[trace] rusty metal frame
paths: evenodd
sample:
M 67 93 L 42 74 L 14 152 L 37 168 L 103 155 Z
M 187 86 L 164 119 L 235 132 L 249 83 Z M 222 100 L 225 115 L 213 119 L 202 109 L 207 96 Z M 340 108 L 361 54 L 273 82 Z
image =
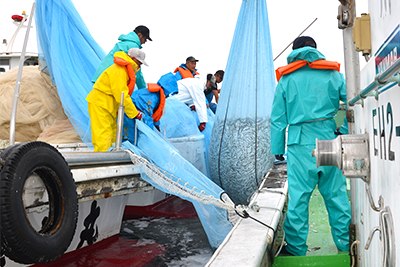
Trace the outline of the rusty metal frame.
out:
M 338 0 L 341 4 L 338 9 L 338 17 L 337 15 L 339 29 L 351 28 L 354 24 L 355 14 L 356 14 L 355 9 L 355 0 Z

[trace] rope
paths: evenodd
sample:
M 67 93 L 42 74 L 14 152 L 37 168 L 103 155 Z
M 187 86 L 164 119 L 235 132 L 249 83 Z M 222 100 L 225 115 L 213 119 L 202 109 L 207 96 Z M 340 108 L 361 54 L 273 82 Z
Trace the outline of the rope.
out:
M 281 229 L 283 233 L 282 241 L 281 244 L 274 257 L 278 257 L 282 249 L 286 242 L 285 241 L 285 231 L 282 229 Z
M 135 134 L 134 145 L 137 146 L 137 140 L 138 134 L 137 125 L 137 121 L 135 121 Z
M 255 218 L 250 216 L 245 209 L 244 211 L 243 209 L 242 213 L 244 214 L 240 214 L 236 209 L 235 207 L 235 211 L 237 215 L 238 214 L 240 217 L 245 218 L 250 218 L 259 223 L 265 226 L 270 229 L 274 232 L 275 232 L 275 229 L 272 227 L 260 221 Z

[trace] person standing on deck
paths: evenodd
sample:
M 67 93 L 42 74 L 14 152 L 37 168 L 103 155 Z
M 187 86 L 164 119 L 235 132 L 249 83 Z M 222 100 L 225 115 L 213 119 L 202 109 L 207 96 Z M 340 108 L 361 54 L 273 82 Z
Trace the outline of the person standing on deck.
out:
M 94 151 L 107 151 L 116 140 L 116 132 L 117 126 L 116 121 L 118 109 L 121 101 L 121 93 L 124 92 L 124 110 L 126 115 L 130 118 L 136 118 L 140 120 L 142 116 L 133 103 L 131 97 L 135 85 L 136 79 L 135 74 L 139 71 L 142 64 L 146 65 L 144 52 L 136 48 L 131 48 L 126 55 L 124 51 L 119 51 L 114 54 L 114 63 L 103 72 L 97 80 L 93 87 L 92 91 L 87 96 L 89 114 L 91 119 L 91 127 L 92 143 L 94 147 Z
M 98 68 L 92 80 L 94 84 L 96 81 L 103 72 L 114 63 L 113 60 L 115 52 L 122 51 L 128 54 L 128 50 L 132 48 L 137 48 L 141 49 L 143 44 L 148 40 L 153 41 L 150 37 L 150 31 L 146 26 L 140 25 L 135 28 L 135 30 L 127 34 L 123 34 L 119 36 L 118 40 L 121 40 L 114 47 L 106 56 Z M 136 84 L 138 89 L 146 88 L 146 85 L 141 69 L 136 73 Z
M 340 64 L 336 62 L 326 61 L 324 56 L 316 48 L 316 43 L 310 36 L 300 36 L 293 42 L 293 50 L 287 59 L 288 65 L 277 69 L 276 74 L 278 82 L 275 92 L 271 117 L 271 153 L 275 155 L 277 159 L 282 160 L 285 149 L 285 139 L 286 127 L 289 125 L 287 139 L 287 173 L 289 188 L 289 196 L 288 209 L 284 225 L 287 245 L 285 250 L 291 254 L 300 256 L 305 255 L 308 247 L 306 243 L 309 227 L 309 214 L 308 207 L 311 194 L 317 186 L 324 199 L 329 216 L 329 221 L 334 242 L 339 250 L 349 251 L 349 226 L 351 218 L 351 211 L 346 189 L 346 179 L 338 168 L 331 166 L 323 166 L 316 169 L 316 160 L 311 153 L 315 146 L 315 139 L 334 139 L 336 127 L 334 117 L 339 109 L 339 99 L 346 103 L 346 87 L 343 75 L 339 72 Z

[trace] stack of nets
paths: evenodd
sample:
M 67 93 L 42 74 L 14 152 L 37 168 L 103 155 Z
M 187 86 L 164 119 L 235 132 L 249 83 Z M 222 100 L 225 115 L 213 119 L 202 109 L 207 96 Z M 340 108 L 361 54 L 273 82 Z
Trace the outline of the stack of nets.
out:
M 79 136 L 73 127 L 65 114 L 56 89 L 52 84 L 48 75 L 40 71 L 37 66 L 25 66 L 23 70 L 17 109 L 15 139 L 16 142 L 26 142 L 38 140 L 50 143 L 71 143 L 82 142 Z M 18 67 L 0 75 L 0 115 L 0 140 L 9 140 L 11 111 L 18 69 Z

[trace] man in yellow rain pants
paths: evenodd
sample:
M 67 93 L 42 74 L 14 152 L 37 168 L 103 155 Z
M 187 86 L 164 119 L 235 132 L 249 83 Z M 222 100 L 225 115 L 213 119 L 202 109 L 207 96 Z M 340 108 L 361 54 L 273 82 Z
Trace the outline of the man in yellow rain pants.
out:
M 116 140 L 116 127 L 117 129 L 116 119 L 119 105 L 121 104 L 121 93 L 124 92 L 124 111 L 129 118 L 141 119 L 142 115 L 135 107 L 130 96 L 133 92 L 136 81 L 135 74 L 139 71 L 142 64 L 148 66 L 145 60 L 145 53 L 138 48 L 132 48 L 126 53 L 120 50 L 114 54 L 114 64 L 107 68 L 100 76 L 95 83 L 92 90 L 87 97 L 89 114 L 91 119 L 91 129 L 92 143 L 94 147 L 94 151 L 107 151 Z

